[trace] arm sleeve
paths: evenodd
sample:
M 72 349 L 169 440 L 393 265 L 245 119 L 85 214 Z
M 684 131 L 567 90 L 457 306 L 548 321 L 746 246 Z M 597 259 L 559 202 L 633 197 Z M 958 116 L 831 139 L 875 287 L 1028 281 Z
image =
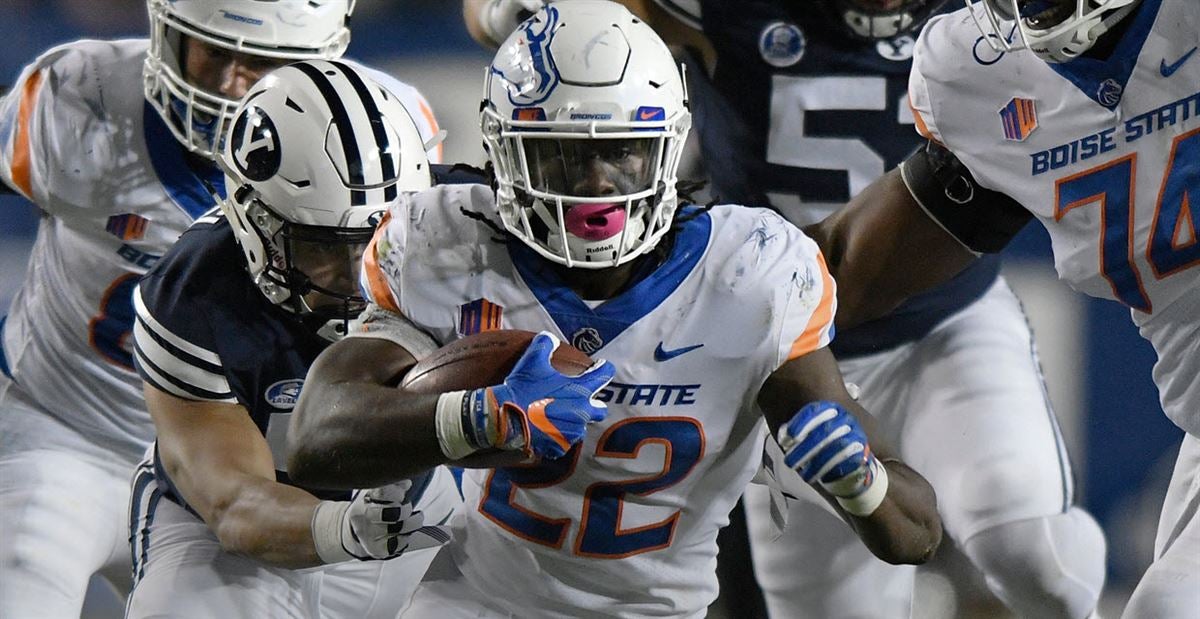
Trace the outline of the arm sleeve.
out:
M 185 292 L 170 285 L 171 278 L 157 277 L 152 274 L 143 280 L 133 294 L 136 317 L 134 328 L 135 348 L 135 365 L 143 380 L 154 387 L 180 398 L 191 400 L 238 403 L 228 381 L 202 305 L 187 301 Z
M 940 144 L 930 141 L 901 164 L 901 176 L 912 197 L 934 221 L 967 248 L 976 253 L 994 253 L 1002 250 L 1015 235 L 1032 219 L 1032 214 L 1009 196 L 986 188 L 978 184 L 971 173 L 951 151 Z

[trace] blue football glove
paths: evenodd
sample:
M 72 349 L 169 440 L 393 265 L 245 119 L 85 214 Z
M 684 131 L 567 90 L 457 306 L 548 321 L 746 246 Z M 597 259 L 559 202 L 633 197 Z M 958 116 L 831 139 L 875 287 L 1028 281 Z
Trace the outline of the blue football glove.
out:
M 615 368 L 610 362 L 600 360 L 580 376 L 566 376 L 552 367 L 550 357 L 560 344 L 557 338 L 545 331 L 536 335 L 503 384 L 472 391 L 465 396 L 472 417 L 470 423 L 474 436 L 468 438 L 475 444 L 509 450 L 523 450 L 529 456 L 551 459 L 561 457 L 583 438 L 589 424 L 603 420 L 607 414 L 606 405 L 595 398 L 614 376 Z
M 805 482 L 818 484 L 837 499 L 848 512 L 862 516 L 869 515 L 881 503 L 886 492 L 887 480 L 886 470 L 871 452 L 866 435 L 856 418 L 836 402 L 818 401 L 807 405 L 794 415 L 792 419 L 779 430 L 778 441 L 785 454 L 785 464 L 798 471 Z

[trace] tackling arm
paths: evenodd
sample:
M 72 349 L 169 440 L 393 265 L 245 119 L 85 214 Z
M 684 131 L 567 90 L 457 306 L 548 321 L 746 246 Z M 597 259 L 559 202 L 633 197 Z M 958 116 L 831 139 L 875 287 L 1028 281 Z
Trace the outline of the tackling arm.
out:
M 830 217 L 805 229 L 821 248 L 839 288 L 837 327 L 847 328 L 887 314 L 909 297 L 946 282 L 968 266 L 978 254 L 1000 251 L 1033 216 L 1010 197 L 980 185 L 966 167 L 948 148 L 930 140 L 897 168 L 881 177 Z
M 184 400 L 146 384 L 145 398 L 156 427 L 161 464 L 185 499 L 199 514 L 214 532 L 226 550 L 286 568 L 302 568 L 321 564 L 310 529 L 314 511 L 320 500 L 301 489 L 276 482 L 273 460 L 266 441 L 242 405 Z
M 875 419 L 852 399 L 846 390 L 832 353 L 825 347 L 784 363 L 767 379 L 759 393 L 758 402 L 774 435 L 801 416 L 797 412 L 813 402 L 837 404 L 852 415 L 851 424 L 856 420 L 869 438 L 869 449 L 886 470 L 886 493 L 879 504 L 866 515 L 853 515 L 844 508 L 845 502 L 830 500 L 873 553 L 888 563 L 922 563 L 930 559 L 940 542 L 942 529 L 933 490 L 926 480 L 900 460 L 884 441 Z M 833 498 L 826 486 L 826 477 L 811 482 L 828 500 Z M 840 432 L 830 432 L 828 439 L 835 442 Z

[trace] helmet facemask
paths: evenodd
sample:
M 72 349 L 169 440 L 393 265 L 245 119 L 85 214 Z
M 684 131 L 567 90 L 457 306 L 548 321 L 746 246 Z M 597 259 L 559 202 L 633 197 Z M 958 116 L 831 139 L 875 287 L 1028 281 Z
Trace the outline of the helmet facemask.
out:
M 509 231 L 547 258 L 569 267 L 602 268 L 620 265 L 653 248 L 670 227 L 677 203 L 675 174 L 684 136 L 668 133 L 675 122 L 665 121 L 645 131 L 630 131 L 624 128 L 606 130 L 594 124 L 551 123 L 560 126 L 547 131 L 545 122 L 500 122 L 493 117 L 495 132 L 485 136 L 496 168 L 501 218 Z
M 686 89 L 680 70 L 666 46 L 651 29 L 616 3 L 579 1 L 549 5 L 521 26 L 501 47 L 488 72 L 480 125 L 496 177 L 498 210 L 505 230 L 543 257 L 570 268 L 602 269 L 624 264 L 654 248 L 671 227 L 678 204 L 676 188 L 678 166 L 690 126 Z
M 172 133 L 188 151 L 215 160 L 221 149 L 221 138 L 225 136 L 240 101 L 194 84 L 187 76 L 185 47 L 187 39 L 193 39 L 211 48 L 217 48 L 229 53 L 253 58 L 263 74 L 272 68 L 300 60 L 337 58 L 343 54 L 349 42 L 349 31 L 342 24 L 325 40 L 299 46 L 261 41 L 257 42 L 231 32 L 223 33 L 200 25 L 186 18 L 174 2 L 166 0 L 149 0 L 151 35 L 150 47 L 143 69 L 144 92 L 148 101 L 158 112 Z M 192 5 L 204 5 L 200 9 L 226 14 L 230 12 L 215 8 L 228 2 L 207 2 L 193 0 Z
M 1044 61 L 1052 63 L 1069 62 L 1091 49 L 1098 39 L 1131 13 L 1140 0 L 965 0 L 977 26 L 990 46 L 997 52 L 1010 52 L 1028 48 Z
M 234 213 L 234 225 L 247 225 L 261 244 L 262 259 L 250 262 L 251 275 L 256 285 L 269 301 L 300 317 L 303 322 L 328 339 L 335 339 L 345 334 L 348 324 L 367 306 L 358 286 L 359 270 L 363 254 L 376 229 L 366 221 L 362 227 L 338 227 L 307 225 L 288 222 L 261 200 L 256 192 L 247 186 L 232 195 L 226 214 Z
M 874 41 L 891 39 L 906 33 L 915 33 L 946 0 L 824 0 L 827 9 L 843 30 L 855 39 Z

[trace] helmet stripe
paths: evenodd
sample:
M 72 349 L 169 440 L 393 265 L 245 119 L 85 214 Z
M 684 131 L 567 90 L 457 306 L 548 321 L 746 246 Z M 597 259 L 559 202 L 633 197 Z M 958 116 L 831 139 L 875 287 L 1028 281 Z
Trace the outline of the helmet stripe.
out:
M 381 182 L 392 182 L 384 189 L 385 195 L 385 201 L 391 201 L 397 197 L 398 190 L 395 184 L 397 174 L 391 157 L 388 153 L 389 142 L 385 126 L 381 123 L 372 122 L 371 126 L 382 167 L 382 177 Z M 381 118 L 382 114 L 370 90 L 359 74 L 340 62 L 330 62 L 340 70 L 353 87 L 365 109 L 368 119 Z
M 362 158 L 355 135 L 354 126 L 350 114 L 336 88 L 324 73 L 315 67 L 316 61 L 291 65 L 309 77 L 321 94 L 330 110 L 333 121 L 337 127 L 349 175 L 348 181 L 351 185 L 360 187 L 366 185 Z M 351 192 L 351 206 L 366 205 L 366 191 L 354 188 Z

